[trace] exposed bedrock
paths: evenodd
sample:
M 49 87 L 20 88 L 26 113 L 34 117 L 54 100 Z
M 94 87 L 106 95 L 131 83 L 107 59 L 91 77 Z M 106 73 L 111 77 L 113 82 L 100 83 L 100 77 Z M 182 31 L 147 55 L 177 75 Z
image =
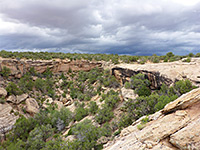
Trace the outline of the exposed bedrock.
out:
M 164 63 L 157 63 L 155 64 L 149 63 L 141 65 L 139 64 L 119 64 L 112 67 L 112 73 L 123 85 L 126 81 L 130 80 L 130 77 L 136 74 L 140 73 L 145 74 L 145 77 L 150 80 L 152 89 L 156 89 L 159 88 L 164 82 L 167 86 L 175 82 L 176 81 L 184 79 L 188 79 L 194 84 L 198 86 L 200 85 L 200 59 L 198 58 L 193 58 L 191 62 L 190 63 L 186 63 L 181 61 Z
M 6 58 L 0 58 L 0 72 L 4 66 L 11 69 L 11 75 L 19 78 L 24 74 L 32 67 L 38 72 L 43 73 L 47 68 L 47 67 L 51 69 L 53 73 L 66 72 L 70 69 L 73 71 L 80 71 L 78 70 L 88 71 L 92 69 L 93 68 L 102 66 L 101 65 L 101 63 L 97 62 L 92 62 L 84 60 L 75 60 L 77 61 L 63 60 L 58 59 L 54 60 L 29 60 L 21 59 L 21 60 Z

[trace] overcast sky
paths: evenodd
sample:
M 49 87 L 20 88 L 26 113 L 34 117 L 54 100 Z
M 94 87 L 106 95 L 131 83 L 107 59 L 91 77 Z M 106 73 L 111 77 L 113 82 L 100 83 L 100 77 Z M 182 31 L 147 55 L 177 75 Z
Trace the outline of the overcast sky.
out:
M 191 52 L 195 53 L 200 52 L 200 0 L 0 0 L 0 50 L 5 49 L 3 50 L 37 51 L 70 52 L 93 53 L 111 53 L 139 55 L 149 55 L 156 54 L 160 55 L 170 51 L 174 52 L 176 54 L 187 54 Z

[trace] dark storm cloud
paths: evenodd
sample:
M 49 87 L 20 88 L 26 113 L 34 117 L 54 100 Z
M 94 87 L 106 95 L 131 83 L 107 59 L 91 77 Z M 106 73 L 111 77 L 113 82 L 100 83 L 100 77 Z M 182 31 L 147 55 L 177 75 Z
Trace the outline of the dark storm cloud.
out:
M 198 52 L 200 44 L 199 45 L 200 35 L 200 3 L 194 3 L 194 5 L 188 5 L 188 1 L 184 1 L 175 0 L 177 3 L 173 1 L 159 0 L 113 0 L 109 1 L 85 0 L 76 0 L 72 1 L 60 0 L 55 1 L 51 0 L 45 0 L 41 1 L 37 0 L 31 0 L 27 1 L 23 0 L 17 0 L 13 1 L 9 0 L 3 1 L 0 0 L 0 49 L 15 50 L 46 50 L 51 51 L 74 52 L 103 53 L 133 54 L 142 55 L 147 55 L 155 53 L 160 54 L 164 54 L 169 51 L 172 51 L 178 54 L 184 54 L 190 52 Z M 198 0 L 190 0 L 196 2 Z

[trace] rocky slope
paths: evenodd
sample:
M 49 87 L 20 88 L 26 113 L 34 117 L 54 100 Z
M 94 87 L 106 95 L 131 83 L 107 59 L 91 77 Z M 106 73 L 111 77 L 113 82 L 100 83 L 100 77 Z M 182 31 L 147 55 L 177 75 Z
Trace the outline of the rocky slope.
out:
M 167 85 L 173 84 L 172 83 L 177 80 L 186 79 L 186 78 L 193 82 L 193 84 L 200 86 L 200 66 L 199 68 L 200 63 L 200 59 L 198 58 L 193 58 L 190 63 L 182 62 L 183 61 L 164 63 L 148 64 L 148 63 L 143 65 L 135 64 L 121 64 L 113 66 L 112 70 L 112 74 L 122 82 L 120 83 L 124 83 L 128 80 L 130 80 L 130 77 L 136 74 L 141 73 L 145 74 L 146 76 L 151 82 L 152 89 L 154 89 L 158 88 L 164 83 Z
M 135 150 L 146 150 L 150 149 L 157 150 L 174 150 L 178 149 L 191 150 L 199 150 L 200 148 L 200 108 L 199 110 L 200 104 L 200 88 L 193 90 L 190 92 L 183 95 L 176 100 L 166 105 L 164 109 L 152 115 L 148 116 L 149 120 L 150 120 L 142 130 L 137 129 L 139 124 L 140 124 L 143 117 L 137 121 L 133 123 L 133 125 L 123 129 L 119 137 L 115 138 L 112 142 L 107 143 L 104 147 L 105 150 L 114 150 L 118 149 Z
M 24 74 L 32 67 L 38 72 L 43 73 L 46 69 L 47 67 L 50 68 L 53 73 L 66 72 L 70 69 L 73 71 L 80 71 L 78 70 L 88 71 L 92 69 L 93 68 L 101 66 L 101 63 L 96 62 L 92 62 L 84 60 L 75 60 L 77 61 L 63 60 L 58 59 L 52 60 L 28 60 L 24 59 L 18 60 L 19 59 L 1 58 L 0 56 L 0 72 L 4 66 L 10 69 L 11 69 L 11 75 L 19 78 Z

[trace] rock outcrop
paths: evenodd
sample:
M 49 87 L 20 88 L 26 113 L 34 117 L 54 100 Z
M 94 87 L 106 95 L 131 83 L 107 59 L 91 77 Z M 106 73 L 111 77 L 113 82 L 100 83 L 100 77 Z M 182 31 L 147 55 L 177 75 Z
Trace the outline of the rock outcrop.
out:
M 33 114 L 40 112 L 39 111 L 39 106 L 37 102 L 34 98 L 29 98 L 27 99 L 26 100 L 26 108 L 27 106 L 26 111 Z
M 200 85 L 200 75 L 199 77 L 200 71 L 200 66 L 199 68 L 200 63 L 200 59 L 198 58 L 193 58 L 191 62 L 189 63 L 181 62 L 183 61 L 165 63 L 147 64 L 142 65 L 138 64 L 121 64 L 113 66 L 112 71 L 112 73 L 121 83 L 122 84 L 130 80 L 130 77 L 136 74 L 140 73 L 145 74 L 145 76 L 151 83 L 151 89 L 155 89 L 159 88 L 164 82 L 167 86 L 173 83 L 178 80 L 184 79 L 188 79 L 198 86 Z
M 101 63 L 97 62 L 92 62 L 84 60 L 75 60 L 77 61 L 63 60 L 58 59 L 54 60 L 30 60 L 22 59 L 20 60 L 8 58 L 1 58 L 0 56 L 0 72 L 4 66 L 10 69 L 11 71 L 11 76 L 17 77 L 19 78 L 24 74 L 32 67 L 38 72 L 42 73 L 48 68 L 46 67 L 50 68 L 53 73 L 66 72 L 70 69 L 73 71 L 80 71 L 78 70 L 88 71 L 92 69 L 93 68 L 102 66 L 101 65 Z
M 139 96 L 133 92 L 135 91 L 131 89 L 127 89 L 123 87 L 121 90 L 121 93 L 124 100 L 133 99 L 137 98 Z
M 18 117 L 19 116 L 15 116 L 14 113 L 12 113 L 13 108 L 7 103 L 3 104 L 0 104 L 0 134 L 9 130 L 10 130 L 16 121 L 16 120 Z
M 150 149 L 157 150 L 175 150 L 179 149 L 190 150 L 196 150 L 200 149 L 200 108 L 199 110 L 200 104 L 200 88 L 193 90 L 190 92 L 183 95 L 179 98 L 165 106 L 164 109 L 154 114 L 149 116 L 150 121 L 146 125 L 141 131 L 137 127 L 140 122 L 142 118 L 135 122 L 133 125 L 123 129 L 119 137 L 115 138 L 114 141 L 108 142 L 105 146 L 104 144 L 104 149 L 109 150 L 123 149 L 130 150 L 141 150 L 145 149 L 146 150 Z
M 9 102 L 13 103 L 14 104 L 19 104 L 24 101 L 28 98 L 28 94 L 23 94 L 21 95 L 16 95 L 18 96 L 11 95 L 8 97 L 6 101 Z
M 4 97 L 7 96 L 7 91 L 5 89 L 0 87 L 0 97 Z

